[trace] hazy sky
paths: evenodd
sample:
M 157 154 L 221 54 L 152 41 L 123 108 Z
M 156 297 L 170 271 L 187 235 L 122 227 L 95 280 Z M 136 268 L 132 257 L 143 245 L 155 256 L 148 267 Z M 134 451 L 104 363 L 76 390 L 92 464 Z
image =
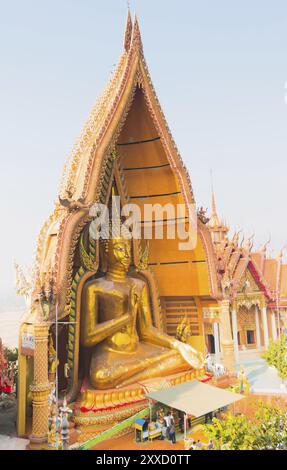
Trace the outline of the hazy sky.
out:
M 227 0 L 139 0 L 130 2 L 132 10 L 136 7 L 140 23 L 146 57 L 157 92 L 171 129 L 191 176 L 198 205 L 210 206 L 210 171 L 212 167 L 219 212 L 233 228 L 244 228 L 248 236 L 256 232 L 256 246 L 266 241 L 271 232 L 273 255 L 287 242 L 287 219 L 286 214 L 287 192 L 287 104 L 285 100 L 287 76 L 287 0 L 242 0 L 238 2 Z M 12 257 L 25 266 L 31 265 L 37 235 L 42 223 L 52 210 L 64 161 L 73 145 L 96 98 L 105 84 L 120 54 L 127 7 L 125 0 L 12 0 L 8 2 L 1 0 L 0 39 L 0 147 L 1 163 L 0 300 L 13 292 Z

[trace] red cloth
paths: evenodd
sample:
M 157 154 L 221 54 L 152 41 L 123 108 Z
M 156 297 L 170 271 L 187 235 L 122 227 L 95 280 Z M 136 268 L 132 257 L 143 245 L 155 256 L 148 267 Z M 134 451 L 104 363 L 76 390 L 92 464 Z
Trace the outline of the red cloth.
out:
M 8 385 L 4 384 L 4 385 L 0 387 L 0 391 L 4 393 L 12 393 L 13 389 L 11 385 Z

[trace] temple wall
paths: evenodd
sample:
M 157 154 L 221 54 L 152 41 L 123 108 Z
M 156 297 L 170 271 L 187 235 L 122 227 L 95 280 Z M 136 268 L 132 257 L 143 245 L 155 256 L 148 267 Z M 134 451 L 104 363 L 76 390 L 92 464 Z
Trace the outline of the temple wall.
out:
M 180 238 L 168 239 L 168 223 L 169 217 L 167 213 L 156 215 L 152 213 L 152 219 L 148 221 L 153 230 L 153 237 L 149 242 L 149 265 L 154 274 L 157 284 L 162 307 L 166 331 L 170 334 L 175 334 L 177 324 L 186 313 L 190 318 L 194 336 L 203 336 L 201 303 L 196 303 L 195 298 L 210 295 L 210 287 L 207 256 L 200 239 L 198 239 L 195 248 L 191 250 L 179 250 Z M 117 150 L 125 181 L 128 195 L 131 203 L 137 204 L 141 211 L 143 221 L 145 220 L 144 205 L 148 204 L 164 206 L 171 203 L 176 209 L 178 204 L 184 204 L 184 198 L 174 169 L 172 169 L 144 99 L 143 93 L 138 89 L 124 127 L 118 140 Z M 154 239 L 154 233 L 155 226 L 164 220 L 163 239 Z M 184 228 L 189 229 L 183 218 L 180 222 Z M 177 212 L 174 218 L 180 218 Z M 146 238 L 144 232 L 141 237 Z

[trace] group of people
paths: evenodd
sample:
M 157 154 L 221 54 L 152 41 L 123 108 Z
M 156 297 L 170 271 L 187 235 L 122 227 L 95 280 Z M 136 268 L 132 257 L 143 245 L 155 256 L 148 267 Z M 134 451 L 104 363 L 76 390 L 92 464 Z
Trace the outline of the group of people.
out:
M 170 410 L 166 415 L 164 412 L 163 408 L 160 408 L 157 412 L 156 427 L 161 430 L 161 439 L 166 439 L 170 440 L 172 444 L 176 444 L 176 434 L 175 421 L 173 413 Z
M 150 422 L 149 418 L 145 418 L 145 422 L 143 426 L 143 431 L 157 430 L 157 437 L 160 432 L 160 439 L 163 440 L 168 439 L 172 444 L 176 444 L 176 427 L 175 416 L 171 410 L 167 412 L 163 408 L 159 408 L 156 412 L 156 421 Z M 214 450 L 214 444 L 211 439 L 208 444 L 204 443 L 199 440 L 190 439 L 188 442 L 188 446 L 189 450 Z M 184 414 L 179 412 L 178 420 L 178 424 L 180 433 L 184 433 Z M 191 427 L 190 419 L 187 418 L 186 422 L 187 428 Z M 137 436 L 137 441 L 140 441 L 140 435 Z
M 212 440 L 210 440 L 206 448 L 206 444 L 204 445 L 200 440 L 194 441 L 196 440 L 191 439 L 191 443 L 189 449 L 190 450 L 204 450 L 204 448 L 208 450 L 214 450 L 214 445 Z

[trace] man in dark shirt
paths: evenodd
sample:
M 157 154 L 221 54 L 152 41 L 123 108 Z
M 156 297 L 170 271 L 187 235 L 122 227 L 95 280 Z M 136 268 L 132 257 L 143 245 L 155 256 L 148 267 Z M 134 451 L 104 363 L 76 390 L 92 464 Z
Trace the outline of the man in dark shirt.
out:
M 176 442 L 176 432 L 175 427 L 173 422 L 172 421 L 169 429 L 169 436 L 172 443 L 173 444 L 177 443 Z

